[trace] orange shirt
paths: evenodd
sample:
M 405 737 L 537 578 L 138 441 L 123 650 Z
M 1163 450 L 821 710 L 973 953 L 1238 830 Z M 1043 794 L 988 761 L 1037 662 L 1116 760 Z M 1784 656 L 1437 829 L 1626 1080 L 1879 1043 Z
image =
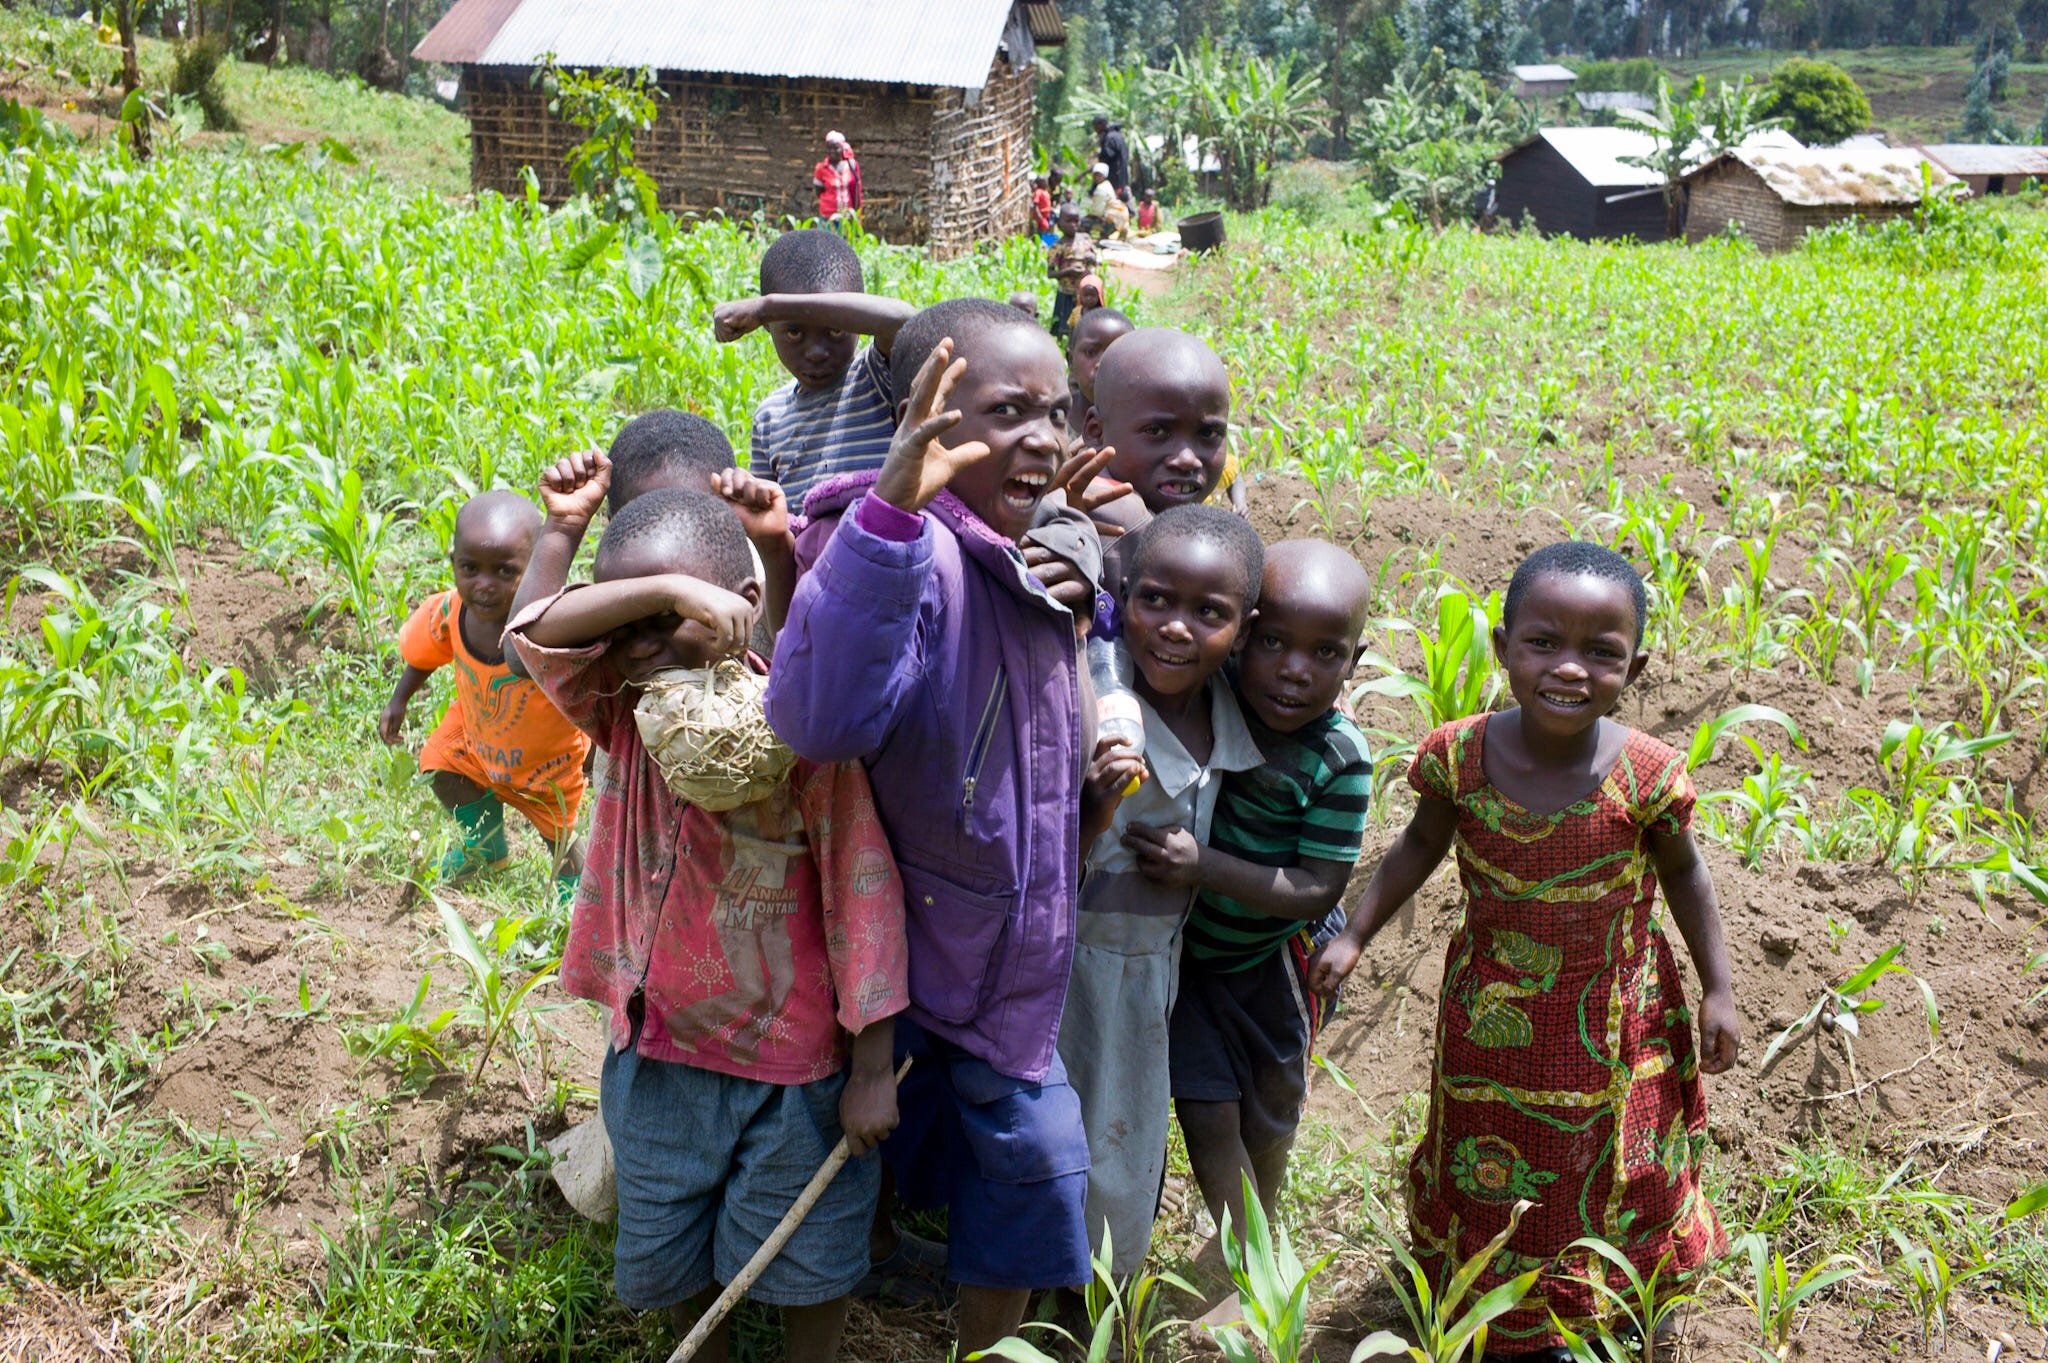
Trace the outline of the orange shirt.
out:
M 512 674 L 507 663 L 478 660 L 461 638 L 459 598 L 452 589 L 431 597 L 414 611 L 400 631 L 399 646 L 404 663 L 430 672 L 453 664 L 457 686 L 450 717 L 459 718 L 461 733 L 450 737 L 483 775 L 483 783 L 502 796 L 514 797 L 523 807 L 575 811 L 584 788 L 583 766 L 589 742 L 531 681 Z

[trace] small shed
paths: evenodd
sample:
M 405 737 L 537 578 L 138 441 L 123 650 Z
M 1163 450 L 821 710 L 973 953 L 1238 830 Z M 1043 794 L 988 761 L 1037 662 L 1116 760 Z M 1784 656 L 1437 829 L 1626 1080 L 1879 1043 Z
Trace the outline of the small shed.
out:
M 1654 110 L 1656 106 L 1654 96 L 1634 91 L 1581 91 L 1574 94 L 1573 98 L 1582 112 L 1594 113 L 1627 109 L 1646 112 Z
M 2027 185 L 2048 180 L 2048 147 L 2017 145 L 1967 144 L 1938 144 L 1921 147 L 1921 151 L 1938 165 L 1966 184 L 1975 195 L 2015 193 Z
M 1510 65 L 1511 91 L 1517 98 L 1538 99 L 1557 97 L 1570 93 L 1577 79 L 1576 72 L 1560 63 Z
M 1686 176 L 1688 204 L 1685 228 L 1687 240 L 1696 242 L 1724 231 L 1733 222 L 1762 249 L 1786 249 L 1796 245 L 1808 230 L 1851 219 L 1879 220 L 1911 213 L 1921 200 L 1924 184 L 1938 188 L 1957 184 L 1956 178 L 1916 150 L 1819 148 L 1745 147 L 1724 154 Z
M 1496 157 L 1499 171 L 1495 189 L 1495 212 L 1505 222 L 1516 225 L 1528 218 L 1546 235 L 1569 235 L 1584 239 L 1631 237 L 1644 241 L 1662 241 L 1667 235 L 1661 176 L 1654 170 L 1624 162 L 1621 157 L 1653 154 L 1656 142 L 1649 134 L 1634 129 L 1593 127 L 1542 128 L 1534 137 Z
M 979 240 L 1016 234 L 1029 219 L 1036 51 L 1065 41 L 1057 0 L 490 0 L 457 0 L 414 51 L 415 58 L 458 66 L 461 103 L 471 121 L 472 186 L 512 195 L 522 192 L 521 168 L 530 166 L 546 201 L 560 203 L 571 193 L 564 159 L 584 134 L 549 114 L 533 71 L 549 53 L 564 68 L 653 68 L 661 90 L 655 126 L 636 141 L 637 164 L 655 180 L 663 207 L 679 212 L 809 217 L 817 210 L 811 175 L 829 130 L 845 133 L 863 170 L 865 226 L 890 240 L 928 244 L 940 256 L 962 253 Z

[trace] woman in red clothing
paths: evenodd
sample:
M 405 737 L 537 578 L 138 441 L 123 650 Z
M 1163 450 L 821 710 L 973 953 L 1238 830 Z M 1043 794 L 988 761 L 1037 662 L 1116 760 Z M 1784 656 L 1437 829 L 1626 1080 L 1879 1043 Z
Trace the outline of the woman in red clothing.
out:
M 838 221 L 843 214 L 857 213 L 862 205 L 863 198 L 860 168 L 842 132 L 831 131 L 826 134 L 827 154 L 814 168 L 814 187 L 819 191 L 818 217 L 825 222 Z

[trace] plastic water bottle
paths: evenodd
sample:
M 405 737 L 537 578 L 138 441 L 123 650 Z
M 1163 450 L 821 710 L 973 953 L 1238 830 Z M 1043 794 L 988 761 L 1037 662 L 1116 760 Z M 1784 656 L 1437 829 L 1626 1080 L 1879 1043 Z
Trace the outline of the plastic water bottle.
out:
M 1098 738 L 1112 737 L 1124 740 L 1131 755 L 1142 758 L 1145 751 L 1145 734 L 1142 709 L 1138 697 L 1125 679 L 1130 673 L 1132 665 L 1121 642 L 1091 638 L 1086 645 L 1089 670 L 1098 706 Z M 1121 794 L 1128 796 L 1138 788 L 1143 776 L 1134 776 Z

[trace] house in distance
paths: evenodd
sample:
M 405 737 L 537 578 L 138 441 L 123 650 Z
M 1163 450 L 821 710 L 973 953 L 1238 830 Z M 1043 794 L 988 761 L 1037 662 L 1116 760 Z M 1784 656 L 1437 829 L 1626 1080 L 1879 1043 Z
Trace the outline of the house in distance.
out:
M 2017 193 L 2029 184 L 2048 181 L 2048 147 L 2019 145 L 1972 144 L 1936 144 L 1919 148 L 1926 156 L 1968 186 L 1974 195 Z
M 531 167 L 544 199 L 559 204 L 572 193 L 564 159 L 586 134 L 550 114 L 533 72 L 550 53 L 561 68 L 653 68 L 660 88 L 655 125 L 635 141 L 636 164 L 654 180 L 663 207 L 677 213 L 810 217 L 817 209 L 811 174 L 830 130 L 844 132 L 863 171 L 865 227 L 889 240 L 926 244 L 939 256 L 960 254 L 981 240 L 1015 234 L 1029 220 L 1036 49 L 1065 41 L 1057 0 L 496 0 L 458 0 L 415 49 L 414 57 L 458 66 L 460 101 L 471 120 L 472 185 L 510 195 L 523 194 L 522 168 Z
M 1650 133 L 1633 127 L 1549 127 L 1497 156 L 1494 211 L 1503 224 L 1517 226 L 1529 221 L 1545 235 L 1569 235 L 1585 240 L 1629 237 L 1646 243 L 1666 240 L 1668 233 L 1663 174 L 1630 158 L 1653 158 L 1658 143 Z M 1752 134 L 1744 146 L 1796 149 L 1801 145 L 1788 132 L 1768 130 Z M 1703 149 L 1693 159 L 1705 159 Z
M 1571 68 L 1558 64 L 1540 64 L 1514 65 L 1509 67 L 1510 86 L 1512 94 L 1523 99 L 1544 99 L 1563 96 L 1571 92 L 1578 76 Z
M 1690 173 L 1684 182 L 1687 193 L 1685 235 L 1694 243 L 1724 231 L 1732 224 L 1761 249 L 1774 250 L 1794 247 L 1807 231 L 1846 220 L 1878 221 L 1911 213 L 1921 201 L 1924 188 L 1960 187 L 1956 178 L 1916 150 L 1903 148 L 1790 148 L 1746 146 L 1724 154 Z

